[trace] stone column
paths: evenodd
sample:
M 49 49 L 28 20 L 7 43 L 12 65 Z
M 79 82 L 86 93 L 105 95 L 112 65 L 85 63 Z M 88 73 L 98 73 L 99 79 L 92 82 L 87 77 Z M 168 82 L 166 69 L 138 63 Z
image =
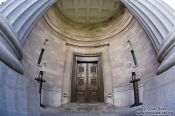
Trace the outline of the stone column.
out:
M 20 62 L 20 59 L 21 61 L 23 55 L 22 50 L 22 46 L 25 42 L 27 38 L 28 35 L 35 24 L 42 15 L 43 14 L 44 14 L 47 9 L 57 1 L 55 0 L 8 0 L 8 1 L 1 5 L 0 8 L 0 51 L 1 55 L 0 56 L 0 60 L 16 71 L 21 74 L 23 74 L 23 68 Z
M 161 0 L 121 0 L 126 6 L 133 14 L 137 19 L 145 30 L 150 38 L 151 41 L 155 49 L 158 54 L 158 61 L 161 63 L 159 69 L 158 67 L 157 73 L 159 74 L 165 71 L 171 67 L 175 64 L 175 54 L 174 48 L 175 36 L 174 31 L 175 33 L 175 20 L 174 22 L 175 16 L 175 11 L 169 6 Z

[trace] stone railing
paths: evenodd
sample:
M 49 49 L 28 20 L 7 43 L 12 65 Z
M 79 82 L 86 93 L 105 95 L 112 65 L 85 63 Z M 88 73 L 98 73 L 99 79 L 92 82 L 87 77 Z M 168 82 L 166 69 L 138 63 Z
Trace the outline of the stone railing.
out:
M 137 19 L 148 34 L 158 54 L 158 61 L 161 63 L 157 71 L 158 75 L 159 74 L 165 71 L 175 64 L 175 53 L 174 49 L 175 37 L 175 20 L 174 22 L 175 16 L 175 11 L 169 6 L 161 0 L 121 0 L 130 10 Z
M 8 1 L 1 5 L 0 6 L 0 51 L 1 55 L 0 56 L 0 60 L 16 71 L 22 74 L 23 74 L 23 68 L 20 62 L 20 59 L 21 61 L 23 55 L 22 51 L 22 47 L 25 42 L 27 37 L 34 25 L 46 10 L 57 1 L 55 0 L 8 0 Z

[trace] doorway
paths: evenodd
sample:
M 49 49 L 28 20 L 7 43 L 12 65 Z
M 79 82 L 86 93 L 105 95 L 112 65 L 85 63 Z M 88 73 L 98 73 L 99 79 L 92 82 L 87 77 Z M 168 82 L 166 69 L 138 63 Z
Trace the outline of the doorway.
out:
M 103 78 L 102 71 L 101 56 L 79 56 L 75 55 L 74 57 L 73 72 L 71 86 L 71 102 L 82 103 L 93 103 L 104 102 L 104 93 Z

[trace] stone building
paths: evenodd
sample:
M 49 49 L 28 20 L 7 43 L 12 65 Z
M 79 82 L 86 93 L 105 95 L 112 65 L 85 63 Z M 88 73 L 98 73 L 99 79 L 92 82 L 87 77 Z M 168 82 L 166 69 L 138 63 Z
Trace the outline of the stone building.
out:
M 136 72 L 136 77 L 141 79 L 138 84 L 140 102 L 144 103 L 138 108 L 144 112 L 145 107 L 149 113 L 151 109 L 158 108 L 162 108 L 166 112 L 173 115 L 173 110 L 175 116 L 175 65 L 175 19 L 175 11 L 162 0 L 8 0 L 0 6 L 0 116 L 39 116 L 43 109 L 40 110 L 40 106 L 39 83 L 35 80 L 43 71 L 43 79 L 47 81 L 44 82 L 42 87 L 41 102 L 45 107 L 58 110 L 66 105 L 72 107 L 81 107 L 81 103 L 90 107 L 94 107 L 94 105 L 112 106 L 117 110 L 123 108 L 123 112 L 131 110 L 130 106 L 134 103 L 134 95 L 132 83 L 130 83 L 132 76 L 132 72 Z M 110 115 L 120 115 L 116 113 Z M 130 113 L 125 115 L 131 116 Z M 132 113 L 133 116 L 137 114 Z

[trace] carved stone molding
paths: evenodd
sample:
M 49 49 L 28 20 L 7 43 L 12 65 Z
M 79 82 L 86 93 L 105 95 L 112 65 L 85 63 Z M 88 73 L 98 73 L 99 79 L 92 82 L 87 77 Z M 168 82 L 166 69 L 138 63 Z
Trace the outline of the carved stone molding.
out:
M 20 61 L 22 58 L 22 46 L 25 42 L 27 37 L 31 30 L 42 14 L 44 14 L 46 10 L 56 2 L 56 0 L 18 0 L 9 0 L 0 6 L 0 21 L 1 37 L 3 41 L 0 41 L 2 49 L 0 52 L 4 53 L 4 56 L 9 57 L 6 59 L 1 56 L 1 60 L 20 73 L 23 73 L 22 69 L 20 65 Z M 175 11 L 165 3 L 161 0 L 121 0 L 126 6 L 134 15 L 143 27 L 148 34 L 158 54 L 158 60 L 161 64 L 158 70 L 158 75 L 168 69 L 175 64 L 174 45 L 174 36 L 173 32 L 175 25 L 174 18 L 175 20 Z M 7 42 L 4 45 L 4 39 Z
M 35 24 L 41 16 L 43 14 L 44 14 L 47 9 L 57 1 L 55 0 L 8 0 L 8 1 L 1 5 L 0 6 L 0 34 L 1 38 L 0 45 L 1 49 L 0 50 L 1 55 L 0 56 L 0 60 L 7 64 L 10 67 L 16 71 L 21 74 L 23 74 L 23 68 L 20 62 L 21 58 L 22 60 L 23 54 L 22 47 L 26 40 L 28 35 Z
M 158 69 L 157 73 L 159 74 L 165 71 L 175 64 L 174 59 L 175 61 L 175 56 L 173 52 L 172 52 L 174 44 L 175 38 L 175 34 L 172 32 L 174 32 L 175 24 L 174 20 L 175 18 L 175 11 L 169 6 L 161 0 L 121 0 L 130 10 L 140 23 L 148 34 L 152 43 L 153 43 L 154 47 L 158 54 L 158 61 L 161 63 L 159 68 Z
M 115 16 L 114 15 L 114 19 L 108 20 L 106 22 L 94 24 L 95 25 L 84 25 L 77 23 L 73 22 L 70 20 L 64 17 L 57 8 L 53 6 L 48 11 L 44 16 L 45 20 L 51 29 L 56 33 L 58 33 L 68 40 L 72 41 L 81 42 L 90 42 L 105 41 L 110 39 L 111 37 L 120 33 L 127 28 L 127 27 L 131 22 L 133 18 L 133 15 L 127 10 L 129 9 L 125 9 L 125 6 L 121 11 L 125 12 L 122 15 L 122 13 Z

